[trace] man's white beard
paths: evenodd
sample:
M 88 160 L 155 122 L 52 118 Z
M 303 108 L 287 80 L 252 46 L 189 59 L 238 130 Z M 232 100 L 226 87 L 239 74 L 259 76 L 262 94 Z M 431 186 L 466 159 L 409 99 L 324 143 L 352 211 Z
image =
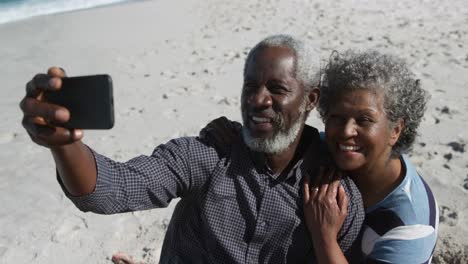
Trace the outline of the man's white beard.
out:
M 247 120 L 244 120 L 244 125 L 242 128 L 242 133 L 243 139 L 246 145 L 252 150 L 258 152 L 269 154 L 277 154 L 282 152 L 288 148 L 294 141 L 297 137 L 301 128 L 305 121 L 307 117 L 306 109 L 307 101 L 307 97 L 303 102 L 299 108 L 299 117 L 292 125 L 289 129 L 284 129 L 284 122 L 280 122 L 282 127 L 279 128 L 271 137 L 266 139 L 258 138 L 254 138 L 245 124 Z

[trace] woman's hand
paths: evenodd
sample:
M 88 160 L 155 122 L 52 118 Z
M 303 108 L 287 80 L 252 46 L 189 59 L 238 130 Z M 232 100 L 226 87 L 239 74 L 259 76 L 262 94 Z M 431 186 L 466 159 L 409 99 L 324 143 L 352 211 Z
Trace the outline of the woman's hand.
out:
M 224 155 L 229 154 L 226 151 L 239 135 L 242 128 L 241 124 L 229 120 L 223 116 L 213 120 L 203 128 L 200 132 L 199 137 L 206 142 L 215 147 L 217 151 Z
M 326 169 L 321 166 L 320 171 L 312 186 L 308 176 L 305 177 L 303 189 L 304 195 L 304 213 L 306 224 L 310 234 L 319 263 L 344 263 L 336 260 L 342 260 L 346 261 L 337 243 L 337 235 L 343 224 L 347 214 L 348 198 L 343 187 L 340 183 L 342 173 L 333 168 Z

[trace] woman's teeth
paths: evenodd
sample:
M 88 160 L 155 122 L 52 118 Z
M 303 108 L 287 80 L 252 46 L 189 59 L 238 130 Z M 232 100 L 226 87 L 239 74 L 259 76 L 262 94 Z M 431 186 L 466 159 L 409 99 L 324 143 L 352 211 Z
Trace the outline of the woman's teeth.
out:
M 358 146 L 352 146 L 339 144 L 339 149 L 343 151 L 359 151 L 360 149 L 360 147 Z

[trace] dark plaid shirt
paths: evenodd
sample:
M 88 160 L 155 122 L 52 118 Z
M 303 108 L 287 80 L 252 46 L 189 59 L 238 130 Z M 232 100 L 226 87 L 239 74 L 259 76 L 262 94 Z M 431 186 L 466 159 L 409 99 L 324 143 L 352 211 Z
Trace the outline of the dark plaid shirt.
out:
M 301 153 L 282 174 L 276 175 L 267 167 L 262 154 L 250 151 L 239 137 L 227 150 L 228 155 L 221 155 L 212 147 L 198 138 L 192 137 L 178 138 L 157 147 L 151 156 L 139 156 L 125 163 L 116 162 L 94 152 L 98 170 L 97 185 L 93 193 L 80 197 L 69 197 L 81 210 L 108 214 L 162 207 L 166 207 L 173 198 L 182 197 L 173 213 L 164 241 L 161 256 L 161 263 L 305 263 L 307 258 L 313 263 L 313 249 L 303 220 L 302 175 L 316 175 L 319 162 L 324 152 L 320 150 L 319 133 L 313 128 L 306 126 L 298 152 Z M 347 218 L 338 238 L 341 248 L 346 252 L 359 233 L 364 217 L 364 212 L 360 195 L 355 185 L 350 179 L 346 178 L 341 181 L 350 198 Z

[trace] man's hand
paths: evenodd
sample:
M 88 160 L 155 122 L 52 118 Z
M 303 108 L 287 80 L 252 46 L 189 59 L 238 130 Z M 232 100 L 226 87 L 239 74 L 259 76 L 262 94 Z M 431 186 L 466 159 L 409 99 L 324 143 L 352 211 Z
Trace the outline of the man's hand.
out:
M 27 132 L 35 143 L 50 148 L 55 162 L 58 173 L 65 187 L 71 195 L 79 196 L 91 193 L 95 189 L 97 174 L 96 165 L 93 154 L 81 141 L 83 134 L 83 130 L 70 130 L 60 126 L 62 124 L 68 121 L 70 117 L 70 113 L 66 108 L 46 102 L 43 98 L 44 92 L 53 92 L 61 89 L 62 82 L 61 78 L 66 76 L 62 69 L 55 67 L 49 69 L 47 74 L 37 74 L 26 86 L 26 95 L 20 103 L 20 107 L 23 112 L 23 119 L 22 123 Z
M 33 141 L 40 145 L 50 148 L 66 145 L 80 140 L 83 136 L 83 130 L 70 130 L 59 126 L 68 121 L 70 117 L 70 112 L 64 107 L 48 103 L 43 98 L 44 92 L 53 92 L 61 89 L 62 82 L 61 78 L 65 77 L 65 73 L 61 68 L 55 67 L 51 67 L 46 74 L 38 74 L 30 81 L 26 85 L 26 95 L 20 103 L 20 107 L 23 113 L 23 117 L 22 124 Z

